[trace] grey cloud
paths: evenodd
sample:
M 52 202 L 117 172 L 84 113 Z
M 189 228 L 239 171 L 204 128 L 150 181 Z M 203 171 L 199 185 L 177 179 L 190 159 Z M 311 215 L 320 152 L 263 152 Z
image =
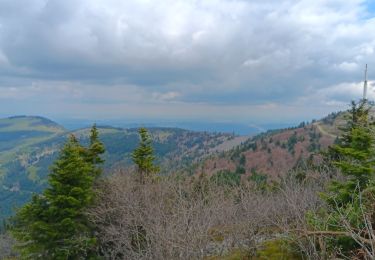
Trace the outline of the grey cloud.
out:
M 361 81 L 363 63 L 370 63 L 369 75 L 375 75 L 375 20 L 366 8 L 365 1 L 356 0 L 340 1 L 335 0 L 297 1 L 288 0 L 280 1 L 273 0 L 259 1 L 224 0 L 200 1 L 166 0 L 162 1 L 134 0 L 123 1 L 117 0 L 80 1 L 32 0 L 25 2 L 10 0 L 1 0 L 0 6 L 0 86 L 13 95 L 38 82 L 56 87 L 62 82 L 88 98 L 80 102 L 100 103 L 100 97 L 91 97 L 90 90 L 114 91 L 113 95 L 107 95 L 101 103 L 121 102 L 115 98 L 128 90 L 132 97 L 136 91 L 149 103 L 183 102 L 183 108 L 197 104 L 233 106 L 237 105 L 250 106 L 270 102 L 286 105 L 294 104 L 308 95 L 320 95 L 327 87 L 346 82 Z M 26 101 L 37 97 L 34 91 L 29 91 L 29 96 L 20 94 Z M 11 92 L 11 88 L 18 88 L 17 92 Z

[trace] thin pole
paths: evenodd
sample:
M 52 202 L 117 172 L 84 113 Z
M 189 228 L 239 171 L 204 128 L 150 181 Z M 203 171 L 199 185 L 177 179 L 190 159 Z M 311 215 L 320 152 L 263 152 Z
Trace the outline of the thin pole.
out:
M 367 65 L 366 63 L 365 72 L 365 78 L 364 82 L 363 95 L 363 100 L 366 101 L 367 99 Z

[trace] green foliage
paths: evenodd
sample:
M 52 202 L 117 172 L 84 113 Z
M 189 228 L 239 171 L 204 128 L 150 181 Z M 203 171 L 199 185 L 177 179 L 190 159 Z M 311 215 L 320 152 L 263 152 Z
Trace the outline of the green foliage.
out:
M 212 176 L 211 176 L 210 180 L 214 182 L 219 185 L 226 186 L 238 186 L 240 183 L 241 179 L 241 175 L 235 172 L 232 172 L 228 170 L 222 170 L 224 171 L 220 171 Z
M 240 158 L 239 162 L 240 166 L 245 166 L 246 162 L 246 158 L 244 154 L 243 153 L 240 157 Z
M 76 138 L 72 135 L 61 151 L 59 157 L 53 164 L 49 178 L 49 187 L 44 191 L 43 195 L 34 195 L 31 201 L 19 210 L 14 220 L 14 226 L 12 230 L 14 236 L 20 242 L 19 247 L 21 254 L 24 259 L 87 259 L 94 256 L 96 241 L 92 229 L 84 211 L 93 204 L 95 195 L 93 184 L 99 171 L 91 159 L 99 155 L 94 150 L 86 149 L 79 144 Z M 98 140 L 97 136 L 92 139 Z
M 288 242 L 288 241 L 281 239 L 277 239 L 275 240 L 271 240 L 264 242 L 262 246 L 257 252 L 257 257 L 255 257 L 255 259 L 274 260 L 292 260 L 303 259 L 300 255 L 293 251 L 293 247 Z
M 260 173 L 259 173 L 254 169 L 252 169 L 251 173 L 252 173 L 250 177 L 248 179 L 256 184 L 257 188 L 260 188 L 258 189 L 263 190 L 267 188 L 267 175 Z
M 224 254 L 226 255 L 214 256 L 216 255 L 205 258 L 205 259 L 210 260 L 246 260 L 255 259 L 251 256 L 250 252 L 245 251 L 247 250 L 238 249 L 234 249 Z
M 267 180 L 267 175 L 262 174 L 257 172 L 258 171 L 253 170 L 252 173 L 252 174 L 249 179 L 252 181 L 253 181 L 259 184 L 265 183 Z
M 310 139 L 310 143 L 307 149 L 310 153 L 316 152 L 320 150 L 320 144 L 316 142 L 315 143 L 315 139 Z
M 136 226 L 135 226 L 133 231 L 131 233 L 131 239 L 130 237 L 132 249 L 137 252 L 140 253 L 145 250 L 145 249 L 147 245 L 147 233 L 144 227 L 140 225 Z
M 344 180 L 337 181 L 332 181 L 329 186 L 327 192 L 322 194 L 328 206 L 328 209 L 323 209 L 316 215 L 309 215 L 308 220 L 313 227 L 318 230 L 341 231 L 345 231 L 343 225 L 343 221 L 355 230 L 360 230 L 365 227 L 363 216 L 363 210 L 366 210 L 366 205 L 374 203 L 373 196 L 367 196 L 371 201 L 362 200 L 363 194 L 374 194 L 375 152 L 374 147 L 375 143 L 374 128 L 374 124 L 369 119 L 369 114 L 370 108 L 366 102 L 357 103 L 353 102 L 350 111 L 350 116 L 347 120 L 347 125 L 343 129 L 343 134 L 334 145 L 329 148 L 329 152 L 325 154 L 328 161 L 344 175 Z M 359 246 L 351 237 L 345 236 L 333 236 L 326 240 L 328 249 L 340 248 L 345 253 L 355 250 Z
M 133 162 L 137 165 L 137 169 L 141 183 L 144 183 L 146 179 L 152 179 L 154 174 L 160 171 L 159 167 L 154 164 L 155 157 L 151 138 L 146 128 L 140 128 L 138 132 L 140 136 L 140 143 L 138 147 L 133 151 L 132 156 Z
M 364 102 L 357 104 L 353 102 L 350 112 L 350 118 L 348 119 L 347 126 L 343 129 L 344 133 L 339 140 L 338 144 L 331 145 L 328 155 L 330 157 L 332 164 L 340 170 L 347 178 L 345 181 L 338 182 L 336 181 L 331 184 L 330 188 L 330 192 L 327 197 L 327 201 L 332 205 L 337 205 L 341 206 L 350 203 L 355 200 L 359 192 L 365 190 L 370 182 L 374 178 L 375 168 L 375 152 L 374 148 L 375 140 L 374 124 L 369 121 L 369 113 L 370 107 Z
M 94 173 L 95 177 L 97 177 L 101 175 L 102 171 L 102 169 L 98 166 L 104 163 L 104 161 L 101 157 L 102 154 L 104 154 L 105 150 L 103 143 L 99 140 L 99 133 L 95 123 L 90 131 L 90 138 L 89 136 L 90 141 L 88 149 L 84 152 L 86 152 L 86 157 L 88 162 L 97 167 L 93 168 L 95 169 Z
M 236 169 L 235 173 L 241 175 L 246 173 L 246 169 L 242 166 L 237 166 Z
M 297 135 L 297 134 L 295 131 L 288 139 L 287 143 L 288 151 L 290 152 L 294 151 L 295 144 L 298 142 Z

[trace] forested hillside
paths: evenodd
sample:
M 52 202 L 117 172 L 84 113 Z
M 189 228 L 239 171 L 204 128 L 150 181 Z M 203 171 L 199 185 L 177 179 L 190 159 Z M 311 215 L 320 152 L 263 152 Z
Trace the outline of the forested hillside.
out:
M 161 174 L 181 173 L 189 175 L 204 173 L 210 176 L 217 173 L 232 178 L 237 182 L 242 178 L 248 178 L 274 180 L 294 168 L 305 167 L 314 159 L 314 154 L 325 149 L 334 142 L 340 128 L 344 123 L 343 117 L 345 113 L 334 113 L 321 120 L 302 124 L 296 127 L 271 131 L 257 135 L 251 138 L 222 133 L 197 132 L 174 128 L 153 128 L 149 129 L 154 144 L 157 162 L 163 165 L 161 169 Z M 1 176 L 0 197 L 2 201 L 0 216 L 9 216 L 15 206 L 24 204 L 34 192 L 39 192 L 45 188 L 50 165 L 56 159 L 57 153 L 71 132 L 85 145 L 88 143 L 89 129 L 82 129 L 70 132 L 54 122 L 45 118 L 20 116 L 0 120 L 0 136 L 0 172 Z M 99 126 L 100 137 L 106 148 L 104 168 L 107 173 L 120 168 L 132 169 L 131 154 L 138 142 L 137 129 L 124 129 L 107 126 Z
M 285 129 L 274 130 L 263 133 L 250 138 L 242 144 L 228 151 L 213 155 L 202 163 L 197 173 L 204 173 L 211 175 L 218 173 L 221 174 L 230 174 L 239 178 L 256 178 L 260 175 L 269 180 L 276 180 L 284 175 L 289 171 L 295 169 L 300 169 L 305 170 L 314 163 L 314 161 L 319 160 L 318 154 L 322 151 L 326 150 L 328 146 L 333 144 L 341 132 L 340 128 L 346 124 L 344 118 L 346 113 L 333 113 L 329 115 L 321 120 L 308 123 L 302 123 L 298 126 Z
M 22 117 L 3 118 L 0 122 L 0 195 L 1 204 L 0 217 L 9 216 L 14 208 L 26 202 L 34 191 L 38 193 L 45 188 L 50 165 L 55 160 L 59 150 L 70 134 L 74 134 L 83 144 L 89 143 L 89 129 L 82 129 L 70 132 L 66 131 L 63 127 L 52 121 L 41 117 Z M 217 133 L 197 132 L 174 128 L 149 128 L 153 140 L 157 161 L 163 165 L 160 171 L 164 174 L 179 171 L 194 173 L 194 165 L 200 160 L 213 152 L 227 150 L 239 144 L 248 138 L 235 136 L 231 134 Z M 99 126 L 100 137 L 106 148 L 106 152 L 103 157 L 105 161 L 104 167 L 106 174 L 118 168 L 132 168 L 131 153 L 138 144 L 138 136 L 137 129 L 127 129 Z

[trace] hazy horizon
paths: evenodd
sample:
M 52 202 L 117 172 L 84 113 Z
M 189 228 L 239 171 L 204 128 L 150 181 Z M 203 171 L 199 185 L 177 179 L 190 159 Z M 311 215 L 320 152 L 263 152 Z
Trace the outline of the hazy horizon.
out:
M 178 128 L 195 131 L 219 132 L 224 133 L 233 133 L 237 135 L 253 135 L 270 130 L 287 128 L 296 126 L 303 122 L 312 121 L 310 120 L 291 122 L 280 122 L 256 124 L 249 124 L 227 121 L 192 121 L 171 120 L 149 119 L 147 120 L 118 118 L 114 119 L 101 119 L 97 120 L 93 119 L 75 118 L 59 118 L 47 117 L 40 115 L 8 115 L 4 116 L 0 116 L 0 119 L 3 119 L 17 117 L 42 117 L 51 120 L 67 129 L 68 131 L 91 127 L 94 123 L 101 127 L 112 127 L 127 128 L 150 127 L 173 128 Z

